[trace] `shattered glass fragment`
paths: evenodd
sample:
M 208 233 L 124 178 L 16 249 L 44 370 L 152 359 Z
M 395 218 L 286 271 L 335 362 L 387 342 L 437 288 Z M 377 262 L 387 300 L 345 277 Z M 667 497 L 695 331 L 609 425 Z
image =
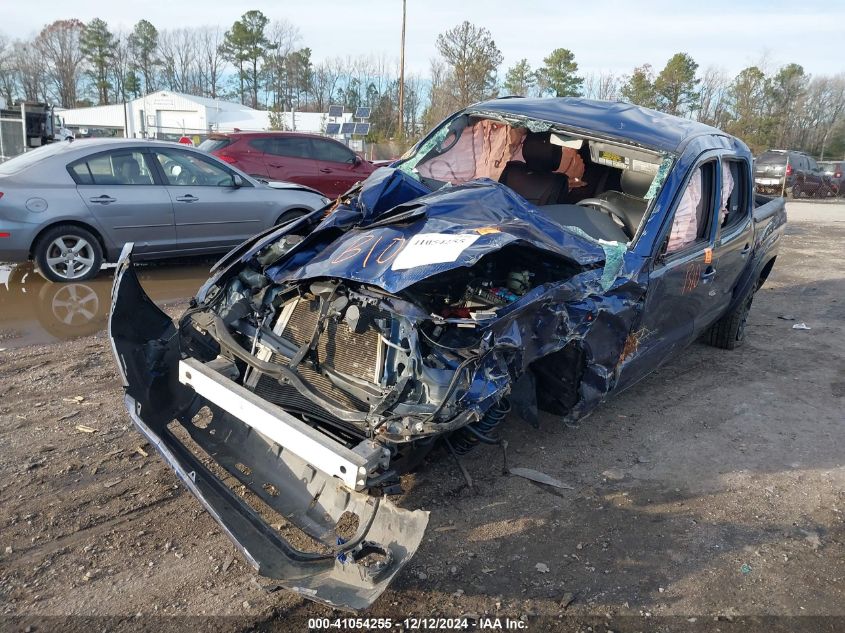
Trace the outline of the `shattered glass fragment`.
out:
M 674 161 L 673 156 L 665 154 L 658 169 L 657 173 L 648 190 L 644 197 L 647 200 L 651 200 L 656 196 L 663 184 L 670 171 Z

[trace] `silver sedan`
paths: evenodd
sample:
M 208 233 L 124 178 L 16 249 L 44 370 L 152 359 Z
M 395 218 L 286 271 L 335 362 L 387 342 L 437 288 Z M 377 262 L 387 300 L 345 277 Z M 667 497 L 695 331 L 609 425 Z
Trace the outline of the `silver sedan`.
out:
M 291 183 L 263 183 L 204 152 L 174 143 L 126 139 L 87 139 L 50 144 L 0 164 L 0 261 L 19 262 L 34 259 L 42 275 L 53 281 L 83 280 L 95 277 L 104 261 L 116 261 L 125 242 L 134 242 L 133 257 L 147 259 L 224 252 L 262 230 L 325 206 L 330 201 L 314 190 Z

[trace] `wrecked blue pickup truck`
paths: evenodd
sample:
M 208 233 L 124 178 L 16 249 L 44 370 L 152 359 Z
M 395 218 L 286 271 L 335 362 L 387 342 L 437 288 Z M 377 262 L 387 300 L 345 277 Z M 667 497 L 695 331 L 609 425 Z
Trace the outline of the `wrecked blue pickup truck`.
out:
M 133 421 L 260 573 L 309 598 L 342 608 L 361 609 L 372 603 L 419 547 L 428 519 L 427 512 L 400 508 L 389 497 L 401 491 L 399 475 L 414 468 L 439 440 L 457 455 L 498 440 L 497 426 L 519 417 L 536 424 L 538 408 L 572 419 L 585 415 L 610 394 L 631 385 L 697 338 L 728 350 L 740 344 L 753 295 L 771 272 L 786 219 L 783 200 L 754 197 L 750 151 L 741 141 L 711 127 L 627 104 L 568 99 L 503 99 L 477 104 L 450 117 L 391 167 L 382 168 L 327 207 L 255 237 L 223 257 L 180 320 L 173 322 L 146 297 L 133 271 L 128 245 L 116 274 L 109 332 Z

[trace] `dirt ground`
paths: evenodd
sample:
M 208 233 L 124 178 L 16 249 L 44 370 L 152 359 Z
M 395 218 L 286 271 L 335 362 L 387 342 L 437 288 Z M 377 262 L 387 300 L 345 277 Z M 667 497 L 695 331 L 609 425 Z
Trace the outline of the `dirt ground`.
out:
M 366 616 L 401 620 L 407 616 L 469 616 L 479 627 L 483 617 L 507 618 L 528 630 L 742 630 L 845 629 L 845 258 L 845 204 L 789 203 L 789 224 L 773 274 L 753 302 L 745 345 L 732 353 L 697 344 L 647 379 L 612 399 L 576 426 L 545 415 L 538 431 L 515 418 L 504 424 L 512 465 L 536 468 L 572 486 L 572 490 L 556 490 L 501 473 L 501 454 L 496 447 L 479 448 L 464 461 L 478 489 L 471 494 L 449 453 L 437 449 L 417 473 L 407 478 L 401 505 L 431 511 L 429 528 L 418 553 Z M 290 594 L 257 577 L 210 518 L 128 422 L 106 337 L 102 332 L 67 341 L 16 346 L 16 328 L 0 330 L 0 629 L 9 630 L 164 628 L 170 623 L 180 630 L 305 630 L 308 618 L 348 616 Z M 166 301 L 170 314 L 180 313 L 187 295 Z M 83 620 L 66 616 L 112 616 L 107 619 Z M 803 321 L 811 330 L 792 329 Z

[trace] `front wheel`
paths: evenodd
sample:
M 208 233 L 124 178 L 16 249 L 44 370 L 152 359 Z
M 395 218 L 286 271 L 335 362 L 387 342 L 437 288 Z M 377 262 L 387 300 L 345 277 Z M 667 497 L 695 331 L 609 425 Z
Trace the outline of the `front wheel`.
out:
M 310 212 L 309 210 L 305 209 L 292 209 L 294 210 L 289 210 L 284 213 L 276 220 L 275 225 L 279 225 L 286 224 L 303 216 Z
M 98 275 L 103 259 L 103 252 L 98 240 L 90 231 L 74 225 L 60 225 L 48 230 L 37 243 L 34 254 L 41 274 L 53 282 L 81 281 L 90 279 Z
M 741 346 L 744 341 L 745 330 L 748 316 L 753 299 L 754 292 L 751 292 L 733 311 L 723 317 L 709 328 L 704 339 L 711 345 L 719 348 L 731 350 Z

